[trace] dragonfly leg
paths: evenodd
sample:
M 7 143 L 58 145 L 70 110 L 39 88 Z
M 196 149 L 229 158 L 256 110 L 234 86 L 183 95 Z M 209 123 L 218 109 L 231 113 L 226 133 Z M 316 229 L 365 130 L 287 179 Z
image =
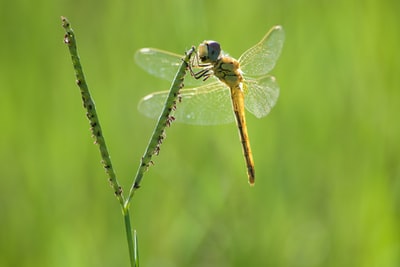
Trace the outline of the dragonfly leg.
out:
M 209 66 L 205 67 L 201 70 L 197 72 L 193 72 L 192 75 L 195 79 L 198 79 L 203 78 L 203 81 L 205 81 L 213 75 L 213 73 L 212 66 Z
M 194 53 L 193 57 L 191 58 L 189 66 L 188 66 L 191 76 L 197 79 L 203 78 L 203 81 L 207 80 L 207 79 L 213 75 L 213 70 L 212 72 L 213 65 L 210 63 L 205 63 L 207 64 L 201 63 L 200 62 L 202 61 L 200 61 L 198 53 Z M 196 72 L 193 69 L 196 68 L 201 68 L 201 70 Z

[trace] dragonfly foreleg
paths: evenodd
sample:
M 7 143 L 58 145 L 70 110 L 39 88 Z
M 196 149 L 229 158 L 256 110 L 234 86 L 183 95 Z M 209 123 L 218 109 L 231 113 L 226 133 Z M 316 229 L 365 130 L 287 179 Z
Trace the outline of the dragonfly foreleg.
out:
M 195 73 L 193 71 L 192 76 L 196 79 L 204 78 L 203 79 L 203 81 L 205 81 L 213 75 L 213 73 L 212 66 L 209 66 L 205 67 L 201 70 Z
M 195 55 L 190 59 L 189 69 L 191 76 L 197 79 L 203 78 L 203 81 L 207 80 L 209 77 L 213 75 L 213 70 L 212 72 L 213 65 L 209 63 L 203 64 L 205 63 L 199 63 L 202 61 L 200 61 L 198 53 L 197 52 L 193 54 Z M 196 72 L 195 70 L 194 72 L 194 68 L 200 68 L 201 70 Z

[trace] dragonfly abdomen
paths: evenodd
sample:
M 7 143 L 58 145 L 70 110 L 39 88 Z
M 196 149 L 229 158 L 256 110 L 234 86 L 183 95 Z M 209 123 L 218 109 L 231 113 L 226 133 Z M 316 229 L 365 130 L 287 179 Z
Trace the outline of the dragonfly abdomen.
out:
M 236 86 L 230 88 L 231 92 L 232 104 L 239 132 L 240 140 L 242 144 L 243 153 L 245 158 L 247 168 L 248 178 L 250 185 L 254 185 L 255 179 L 255 171 L 254 162 L 250 145 L 245 117 L 244 110 L 244 94 L 242 88 L 242 84 L 240 83 Z

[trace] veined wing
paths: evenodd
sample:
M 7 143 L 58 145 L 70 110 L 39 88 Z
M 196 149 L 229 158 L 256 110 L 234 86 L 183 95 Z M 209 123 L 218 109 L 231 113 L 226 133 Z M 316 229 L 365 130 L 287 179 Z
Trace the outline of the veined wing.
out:
M 206 85 L 195 88 L 182 89 L 180 92 L 181 102 L 177 102 L 177 108 L 173 115 L 177 122 L 198 125 L 213 125 L 230 123 L 234 121 L 234 115 L 233 113 L 229 88 L 220 82 L 218 81 Z M 162 92 L 158 92 L 145 96 L 139 103 L 138 108 L 141 113 L 151 118 L 158 118 L 160 115 L 165 102 L 165 100 L 169 92 L 167 90 Z
M 279 87 L 276 81 L 275 77 L 269 75 L 254 79 L 247 78 L 244 82 L 245 104 L 246 109 L 253 114 L 258 118 L 264 117 L 269 113 L 272 108 L 276 103 L 279 96 Z
M 178 54 L 154 48 L 142 48 L 135 53 L 135 60 L 138 65 L 143 69 L 152 75 L 169 81 L 173 80 L 180 65 L 182 61 L 183 56 Z M 186 85 L 197 86 L 204 85 L 204 81 L 195 79 L 189 74 L 187 74 L 184 82 Z
M 252 76 L 261 76 L 266 74 L 272 70 L 277 60 L 280 55 L 284 41 L 284 32 L 282 26 L 274 26 L 262 39 L 260 42 L 246 51 L 240 56 L 239 61 L 242 70 L 245 75 Z

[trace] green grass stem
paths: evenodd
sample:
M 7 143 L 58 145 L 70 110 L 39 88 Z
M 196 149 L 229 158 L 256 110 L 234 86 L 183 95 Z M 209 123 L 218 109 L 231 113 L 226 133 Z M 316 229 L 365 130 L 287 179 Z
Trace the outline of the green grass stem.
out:
M 86 115 L 89 120 L 92 136 L 95 140 L 95 142 L 99 147 L 102 160 L 101 162 L 106 172 L 108 179 L 121 206 L 123 206 L 124 200 L 122 193 L 122 189 L 118 182 L 115 172 L 112 165 L 110 157 L 102 131 L 100 123 L 97 114 L 95 104 L 90 94 L 78 53 L 75 35 L 67 18 L 61 17 L 62 21 L 62 25 L 65 30 L 64 43 L 68 46 L 76 76 L 76 82 L 80 90 L 84 107 L 86 110 Z
M 158 155 L 160 150 L 160 146 L 165 138 L 165 128 L 171 124 L 174 118 L 171 114 L 172 111 L 175 110 L 176 106 L 179 101 L 179 90 L 183 87 L 183 83 L 185 75 L 190 63 L 190 59 L 195 49 L 193 46 L 185 55 L 173 81 L 167 98 L 162 112 L 159 118 L 149 142 L 144 154 L 141 159 L 140 163 L 135 179 L 125 203 L 125 208 L 129 208 L 130 202 L 135 192 L 140 186 L 143 176 L 146 171 L 152 164 L 152 155 Z
M 135 192 L 140 186 L 141 181 L 145 172 L 152 163 L 152 156 L 159 153 L 161 144 L 165 137 L 165 128 L 171 124 L 174 118 L 171 114 L 176 108 L 177 102 L 179 102 L 179 91 L 183 86 L 183 81 L 189 65 L 190 58 L 195 50 L 193 47 L 188 51 L 172 83 L 169 95 L 165 103 L 164 108 L 160 116 L 141 161 L 127 199 L 125 202 L 122 188 L 119 184 L 111 162 L 110 156 L 108 151 L 97 114 L 94 102 L 90 94 L 78 53 L 77 48 L 75 35 L 67 18 L 62 17 L 62 25 L 65 30 L 64 43 L 68 46 L 76 76 L 76 82 L 80 90 L 84 107 L 86 110 L 86 115 L 90 123 L 92 135 L 99 148 L 102 159 L 102 164 L 106 172 L 108 179 L 121 206 L 124 220 L 129 253 L 130 263 L 132 267 L 139 267 L 139 261 L 137 237 L 136 231 L 132 231 L 129 209 L 131 200 Z

